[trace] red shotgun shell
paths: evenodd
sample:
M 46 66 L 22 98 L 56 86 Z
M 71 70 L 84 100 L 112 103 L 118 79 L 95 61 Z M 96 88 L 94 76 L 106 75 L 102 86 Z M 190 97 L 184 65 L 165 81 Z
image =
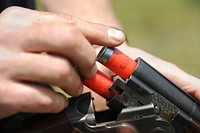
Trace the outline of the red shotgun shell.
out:
M 113 81 L 111 81 L 113 80 L 98 70 L 96 74 L 93 78 L 82 79 L 82 80 L 84 84 L 85 85 L 92 90 L 101 96 L 108 100 L 109 100 L 114 96 L 114 92 L 110 91 L 109 89 L 111 86 Z
M 97 57 L 97 60 L 112 71 L 118 75 L 123 79 L 127 79 L 130 75 L 131 76 L 137 66 L 137 62 L 126 55 L 120 51 L 116 48 L 108 47 L 104 47 L 99 53 Z

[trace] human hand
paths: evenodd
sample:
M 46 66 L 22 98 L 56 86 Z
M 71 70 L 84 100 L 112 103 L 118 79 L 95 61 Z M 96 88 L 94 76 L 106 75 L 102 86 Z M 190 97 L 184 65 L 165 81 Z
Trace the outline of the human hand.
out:
M 59 87 L 72 96 L 77 96 L 82 93 L 83 85 L 79 75 L 87 77 L 92 77 L 96 72 L 96 66 L 95 62 L 96 58 L 96 53 L 91 44 L 96 44 L 110 46 L 116 46 L 121 44 L 125 39 L 124 34 L 107 26 L 91 23 L 70 15 L 61 14 L 57 14 L 35 11 L 23 8 L 16 7 L 12 7 L 3 11 L 0 15 L 0 74 L 0 119 L 18 112 L 58 112 L 68 105 L 67 99 L 60 94 L 54 92 L 47 87 L 34 85 L 32 82 L 40 82 L 57 86 Z M 78 70 L 78 73 L 74 68 L 75 65 Z

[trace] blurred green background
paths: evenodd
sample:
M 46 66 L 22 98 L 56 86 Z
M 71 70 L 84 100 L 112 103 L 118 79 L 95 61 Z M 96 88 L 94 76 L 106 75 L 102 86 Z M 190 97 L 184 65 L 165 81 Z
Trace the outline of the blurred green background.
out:
M 114 9 L 116 12 L 119 19 L 124 27 L 126 34 L 127 34 L 130 45 L 140 48 L 144 50 L 165 60 L 172 62 L 184 70 L 193 75 L 200 78 L 200 19 L 200 0 L 139 0 L 141 1 L 133 0 L 113 0 Z

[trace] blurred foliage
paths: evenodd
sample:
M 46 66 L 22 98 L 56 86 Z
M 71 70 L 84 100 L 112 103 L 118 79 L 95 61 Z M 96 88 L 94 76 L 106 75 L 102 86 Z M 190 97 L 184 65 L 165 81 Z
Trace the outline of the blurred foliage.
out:
M 40 11 L 44 10 L 42 5 L 41 0 L 35 0 L 37 10 L 41 10 Z
M 113 0 L 114 9 L 117 14 L 119 19 L 124 27 L 126 33 L 129 41 L 132 46 L 140 48 L 153 54 L 165 60 L 172 62 L 184 70 L 191 74 L 195 76 L 200 77 L 200 60 L 199 62 L 200 54 L 200 0 L 139 0 L 141 1 L 133 0 Z

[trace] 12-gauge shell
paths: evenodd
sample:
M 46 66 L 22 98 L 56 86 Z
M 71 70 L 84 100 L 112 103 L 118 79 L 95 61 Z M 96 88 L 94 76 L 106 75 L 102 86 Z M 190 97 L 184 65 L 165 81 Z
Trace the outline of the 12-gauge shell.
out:
M 130 75 L 131 76 L 137 66 L 137 62 L 126 55 L 117 49 L 118 48 L 105 47 L 99 52 L 97 59 L 97 60 L 112 71 L 118 75 L 123 79 L 127 79 Z
M 108 100 L 109 100 L 114 96 L 114 92 L 110 91 L 109 89 L 111 86 L 113 81 L 111 81 L 113 80 L 98 70 L 96 74 L 93 78 L 82 79 L 82 80 L 84 84 L 85 85 L 92 90 L 101 96 Z

